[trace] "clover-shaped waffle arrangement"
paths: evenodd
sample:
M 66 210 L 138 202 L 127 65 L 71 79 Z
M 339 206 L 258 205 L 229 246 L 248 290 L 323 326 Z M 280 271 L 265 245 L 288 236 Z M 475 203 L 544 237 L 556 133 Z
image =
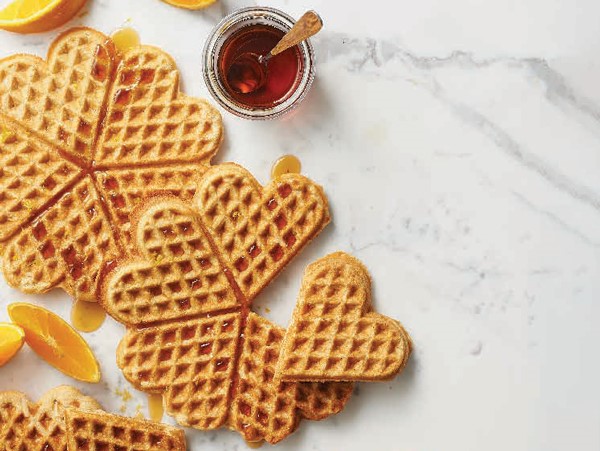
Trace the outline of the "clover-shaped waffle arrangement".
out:
M 59 285 L 77 299 L 94 300 L 98 275 L 101 268 L 116 256 L 129 253 L 130 213 L 143 197 L 156 192 L 167 192 L 189 200 L 194 194 L 194 179 L 206 170 L 222 139 L 222 125 L 219 113 L 205 101 L 186 97 L 179 92 L 179 74 L 171 57 L 155 47 L 143 46 L 118 54 L 110 39 L 95 30 L 79 28 L 71 30 L 58 37 L 51 46 L 46 61 L 30 55 L 15 55 L 0 61 L 0 244 L 3 254 L 3 271 L 10 284 L 26 292 L 39 293 Z
M 100 301 L 109 314 L 127 326 L 127 332 L 117 351 L 117 362 L 127 379 L 139 390 L 162 394 L 165 410 L 181 424 L 204 430 L 227 426 L 240 432 L 246 440 L 276 443 L 294 431 L 301 419 L 322 419 L 341 410 L 351 395 L 354 375 L 345 381 L 335 373 L 335 382 L 283 381 L 276 374 L 277 363 L 282 357 L 285 330 L 250 311 L 251 301 L 329 221 L 327 201 L 319 187 L 300 175 L 285 175 L 263 188 L 242 168 L 232 163 L 210 168 L 201 178 L 191 206 L 172 197 L 154 197 L 143 204 L 135 216 L 132 236 L 138 254 L 102 274 Z M 358 341 L 365 337 L 365 346 L 373 352 L 367 360 L 379 355 L 386 364 L 371 366 L 373 380 L 388 377 L 401 370 L 410 350 L 408 337 L 397 323 L 389 320 L 394 329 L 390 337 L 381 337 L 382 330 L 368 326 L 358 331 Z M 352 290 L 347 305 L 353 305 L 358 292 L 368 297 L 363 278 L 355 282 L 359 287 L 349 289 L 341 285 L 351 279 L 339 277 L 337 266 L 329 279 L 340 295 Z M 339 295 L 330 299 L 329 304 L 346 299 Z M 309 354 L 322 351 L 316 348 L 303 350 Z M 368 303 L 359 309 L 366 314 Z
M 352 384 L 316 384 L 276 383 L 273 378 L 283 330 L 249 311 L 250 301 L 329 221 L 327 201 L 319 187 L 300 175 L 287 175 L 263 188 L 245 169 L 233 164 L 211 167 L 199 181 L 193 208 L 170 197 L 154 197 L 142 206 L 134 222 L 133 237 L 139 256 L 120 264 L 102 279 L 101 301 L 108 313 L 128 326 L 127 334 L 119 346 L 117 360 L 125 375 L 136 387 L 147 392 L 162 393 L 166 411 L 181 424 L 202 429 L 213 429 L 226 425 L 240 431 L 248 441 L 266 440 L 274 444 L 295 430 L 300 418 L 321 418 L 341 410 L 352 391 Z
M 49 391 L 36 403 L 31 403 L 22 392 L 0 392 L 0 441 L 2 449 L 11 450 L 71 451 L 86 450 L 146 450 L 185 451 L 185 438 L 183 430 L 153 422 L 114 415 L 104 412 L 99 404 L 93 399 L 68 386 L 59 386 Z

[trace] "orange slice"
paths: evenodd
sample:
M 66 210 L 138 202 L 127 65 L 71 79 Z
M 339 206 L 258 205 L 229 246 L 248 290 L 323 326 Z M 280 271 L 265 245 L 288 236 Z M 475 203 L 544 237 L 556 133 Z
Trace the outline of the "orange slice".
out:
M 0 12 L 0 29 L 6 30 L 19 33 L 36 33 L 50 30 L 58 27 L 62 25 L 72 18 L 81 8 L 85 4 L 86 0 L 15 0 Z
M 100 378 L 100 372 L 98 364 L 90 348 L 83 338 L 68 324 L 57 315 L 41 307 L 25 303 L 13 303 L 8 306 L 8 313 L 13 322 L 23 328 L 26 342 L 36 353 L 50 364 L 65 374 L 79 380 L 87 382 L 98 382 Z
M 1 366 L 8 362 L 21 348 L 24 342 L 25 334 L 22 328 L 16 325 L 7 323 L 0 323 L 0 366 Z
M 164 2 L 177 7 L 193 10 L 202 9 L 212 4 L 217 0 L 163 0 Z

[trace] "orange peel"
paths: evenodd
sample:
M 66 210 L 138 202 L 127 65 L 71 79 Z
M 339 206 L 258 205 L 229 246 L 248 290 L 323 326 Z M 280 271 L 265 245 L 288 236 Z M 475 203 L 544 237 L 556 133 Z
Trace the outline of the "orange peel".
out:
M 17 325 L 8 323 L 0 323 L 0 366 L 5 364 L 14 357 L 14 356 L 21 348 L 24 342 L 25 334 L 22 328 Z
M 42 32 L 54 29 L 62 25 L 72 18 L 83 6 L 87 0 L 15 0 L 0 12 L 0 28 L 8 31 L 25 34 Z

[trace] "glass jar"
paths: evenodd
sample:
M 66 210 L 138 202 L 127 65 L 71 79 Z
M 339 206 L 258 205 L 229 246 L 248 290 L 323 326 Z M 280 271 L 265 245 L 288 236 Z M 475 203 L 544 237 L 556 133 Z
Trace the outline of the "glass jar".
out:
M 232 36 L 245 27 L 256 25 L 264 25 L 276 28 L 284 32 L 289 31 L 295 22 L 293 18 L 283 12 L 273 8 L 265 7 L 248 7 L 236 11 L 227 16 L 214 28 L 206 42 L 203 53 L 203 73 L 206 84 L 212 96 L 224 108 L 235 115 L 248 119 L 272 119 L 280 116 L 292 110 L 305 98 L 314 78 L 314 55 L 312 46 L 309 40 L 304 41 L 297 46 L 299 57 L 299 67 L 297 77 L 293 86 L 286 95 L 271 105 L 265 106 L 252 106 L 235 99 L 229 92 L 224 82 L 226 75 L 220 66 L 223 44 Z

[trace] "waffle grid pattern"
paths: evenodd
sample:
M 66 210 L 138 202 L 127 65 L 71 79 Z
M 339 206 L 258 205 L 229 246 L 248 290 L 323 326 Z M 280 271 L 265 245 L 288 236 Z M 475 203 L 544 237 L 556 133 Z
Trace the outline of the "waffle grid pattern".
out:
M 196 197 L 196 204 L 201 207 L 202 218 L 223 257 L 226 261 L 244 295 L 251 301 L 277 274 L 310 238 L 318 233 L 329 220 L 326 201 L 320 187 L 300 175 L 288 175 L 270 184 L 263 189 L 253 177 L 241 167 L 230 165 L 226 171 L 210 169 L 201 180 Z
M 251 312 L 248 317 L 244 334 L 245 338 L 238 366 L 239 381 L 236 394 L 233 400 L 229 421 L 232 427 L 241 432 L 246 441 L 258 441 L 262 439 L 274 444 L 284 438 L 295 430 L 299 421 L 294 401 L 296 392 L 296 383 L 275 384 L 273 380 L 275 363 L 279 355 L 279 344 L 283 336 L 282 331 L 274 327 L 265 319 Z
M 136 234 L 138 250 L 145 259 L 117 269 L 118 276 L 112 278 L 108 294 L 102 301 L 109 312 L 116 318 L 125 323 L 142 325 L 160 321 L 166 321 L 236 307 L 238 302 L 220 265 L 213 253 L 195 214 L 183 204 L 173 204 L 172 199 L 163 200 L 157 198 L 154 206 L 145 212 L 139 219 Z
M 343 253 L 338 253 L 327 256 L 308 267 L 292 322 L 286 334 L 284 348 L 277 372 L 283 380 L 317 381 L 322 380 L 380 380 L 392 377 L 403 367 L 410 352 L 410 339 L 399 323 L 387 317 L 371 312 L 370 289 L 370 279 L 366 270 L 357 260 Z
M 41 141 L 29 136 L 23 128 L 15 126 L 9 131 L 9 123 L 0 116 L 0 240 L 4 240 L 16 232 L 20 224 L 24 223 L 35 214 L 67 185 L 72 182 L 79 172 L 76 166 L 57 155 L 52 148 Z
M 60 148 L 77 156 L 91 160 L 96 131 L 95 126 L 103 108 L 104 96 L 110 81 L 107 76 L 99 78 L 92 76 L 96 62 L 96 47 L 104 45 L 106 37 L 92 30 L 77 30 L 56 39 L 51 48 L 47 64 L 36 57 L 19 55 L 5 59 L 0 64 L 0 110 L 25 126 L 30 130 L 57 144 Z M 106 73 L 112 72 L 112 61 L 106 57 Z
M 175 196 L 184 201 L 188 201 L 193 198 L 196 187 L 196 180 L 204 172 L 204 167 L 185 165 L 172 165 L 174 166 L 130 169 L 116 169 L 100 171 L 95 174 L 98 189 L 102 198 L 106 200 L 112 223 L 116 225 L 122 233 L 121 237 L 125 245 L 131 246 L 132 242 L 130 234 L 131 230 L 131 218 L 134 210 L 149 193 L 168 193 Z
M 275 380 L 275 367 L 280 354 L 280 349 L 285 330 L 272 324 L 267 320 L 254 313 L 249 313 L 244 334 L 245 338 L 238 366 L 239 381 L 237 391 L 233 400 L 229 419 L 230 425 L 241 433 L 248 442 L 264 440 L 270 443 L 276 443 L 283 439 L 296 429 L 301 418 L 319 420 L 341 411 L 353 391 L 353 383 L 311 383 L 279 382 Z
M 156 450 L 183 451 L 186 447 L 183 430 L 158 423 L 114 415 L 103 412 L 101 406 L 92 398 L 82 395 L 77 389 L 67 386 L 59 386 L 49 391 L 35 404 L 31 403 L 22 392 L 0 392 L 0 449 L 8 451 L 95 451 Z
M 76 298 L 90 300 L 94 299 L 101 260 L 109 261 L 113 250 L 120 246 L 123 253 L 130 240 L 130 214 L 145 196 L 167 192 L 189 200 L 194 194 L 193 182 L 208 166 L 221 141 L 222 127 L 219 113 L 205 101 L 186 97 L 179 92 L 177 68 L 171 58 L 157 48 L 143 46 L 118 56 L 110 39 L 95 30 L 80 28 L 64 32 L 50 47 L 47 61 L 28 55 L 16 55 L 0 60 L 0 227 L 0 247 L 13 249 L 11 259 L 3 264 L 5 275 L 11 284 L 28 292 L 43 292 L 59 285 Z M 94 220 L 87 220 L 88 211 L 82 203 L 74 204 L 63 212 L 65 195 L 84 184 L 95 202 L 93 209 Z M 44 226 L 61 228 L 44 245 L 22 236 L 34 234 L 38 221 L 51 218 L 57 224 Z M 56 256 L 71 255 L 69 259 L 80 263 L 83 277 L 73 277 L 73 272 Z M 114 132 L 119 129 L 117 141 L 107 145 L 106 134 Z M 85 238 L 84 225 L 94 227 L 102 223 L 102 237 L 97 236 L 98 230 L 89 229 Z M 78 217 L 81 223 L 58 224 Z M 68 236 L 73 227 L 78 234 L 75 240 Z M 104 230 L 112 237 L 104 237 Z
M 154 422 L 131 418 L 120 417 L 102 412 L 88 412 L 75 409 L 70 409 L 65 412 L 67 434 L 69 450 L 88 451 L 117 451 L 121 450 L 138 451 L 154 450 L 159 451 L 169 451 L 185 449 L 185 439 L 183 431 L 169 426 Z
M 198 101 L 178 95 L 179 75 L 172 59 L 162 52 L 148 48 L 129 50 L 122 64 L 123 69 L 117 77 L 110 94 L 111 101 L 107 114 L 109 121 L 105 128 L 99 145 L 97 158 L 105 164 L 119 166 L 149 159 L 179 163 L 209 158 L 213 154 L 221 132 L 215 125 L 215 113 L 211 108 Z
M 61 197 L 58 202 L 44 212 L 28 227 L 22 230 L 7 246 L 3 263 L 5 276 L 8 282 L 26 292 L 37 291 L 43 281 L 47 284 L 43 289 L 48 289 L 60 281 L 68 290 L 78 294 L 79 299 L 92 300 L 96 277 L 102 266 L 102 258 L 117 255 L 117 248 L 108 222 L 102 211 L 100 200 L 89 179 L 85 177 L 75 185 L 72 190 Z M 61 243 L 61 247 L 57 248 L 57 243 Z
M 30 450 L 44 450 L 67 451 L 67 446 L 65 434 L 66 430 L 63 412 L 65 408 L 79 408 L 88 410 L 100 409 L 99 404 L 91 398 L 82 395 L 76 390 L 70 387 L 61 386 L 49 391 L 35 404 L 30 403 L 24 394 L 17 392 L 0 392 L 0 449 L 13 451 Z
M 251 301 L 240 287 L 240 275 L 230 263 L 233 257 L 222 254 L 217 230 L 221 224 L 219 216 L 234 216 L 233 222 L 246 229 L 243 241 L 255 243 L 280 243 L 283 235 L 292 230 L 296 237 L 285 258 L 281 255 L 269 262 L 269 274 L 264 275 L 264 285 L 308 242 L 324 227 L 328 220 L 327 203 L 320 189 L 302 176 L 291 175 L 264 188 L 244 169 L 234 164 L 224 164 L 208 169 L 201 178 L 192 208 L 172 197 L 158 197 L 147 200 L 133 224 L 132 237 L 137 250 L 136 257 L 117 266 L 101 283 L 101 301 L 109 313 L 127 326 L 127 333 L 117 352 L 117 361 L 125 376 L 136 388 L 152 393 L 162 393 L 165 410 L 181 424 L 199 429 L 214 429 L 226 425 L 238 431 L 249 441 L 265 440 L 275 444 L 295 430 L 301 418 L 320 419 L 342 410 L 352 391 L 352 384 L 339 384 L 338 390 L 322 384 L 278 383 L 273 376 L 284 331 L 248 310 Z M 222 277 L 225 288 L 218 303 L 205 298 L 202 304 L 205 308 L 183 310 L 171 304 L 159 315 L 139 308 L 161 304 L 165 297 L 173 303 L 179 293 L 173 293 L 168 286 L 172 278 L 181 280 L 182 267 L 209 287 L 204 280 L 212 275 Z M 288 230 L 278 226 L 276 219 L 285 210 L 289 218 Z M 165 267 L 158 278 L 150 269 L 154 266 Z M 192 266 L 192 256 L 198 259 L 199 266 Z M 223 211 L 214 213 L 222 205 Z M 238 240 L 232 246 L 241 246 Z
M 228 409 L 230 386 L 234 373 L 234 358 L 236 354 L 240 334 L 241 316 L 239 312 L 206 318 L 165 324 L 141 330 L 129 329 L 119 348 L 117 355 L 117 363 L 123 370 L 125 377 L 139 389 L 150 392 L 162 392 L 166 412 L 175 417 L 180 424 L 201 429 L 213 429 L 221 426 L 225 421 Z

